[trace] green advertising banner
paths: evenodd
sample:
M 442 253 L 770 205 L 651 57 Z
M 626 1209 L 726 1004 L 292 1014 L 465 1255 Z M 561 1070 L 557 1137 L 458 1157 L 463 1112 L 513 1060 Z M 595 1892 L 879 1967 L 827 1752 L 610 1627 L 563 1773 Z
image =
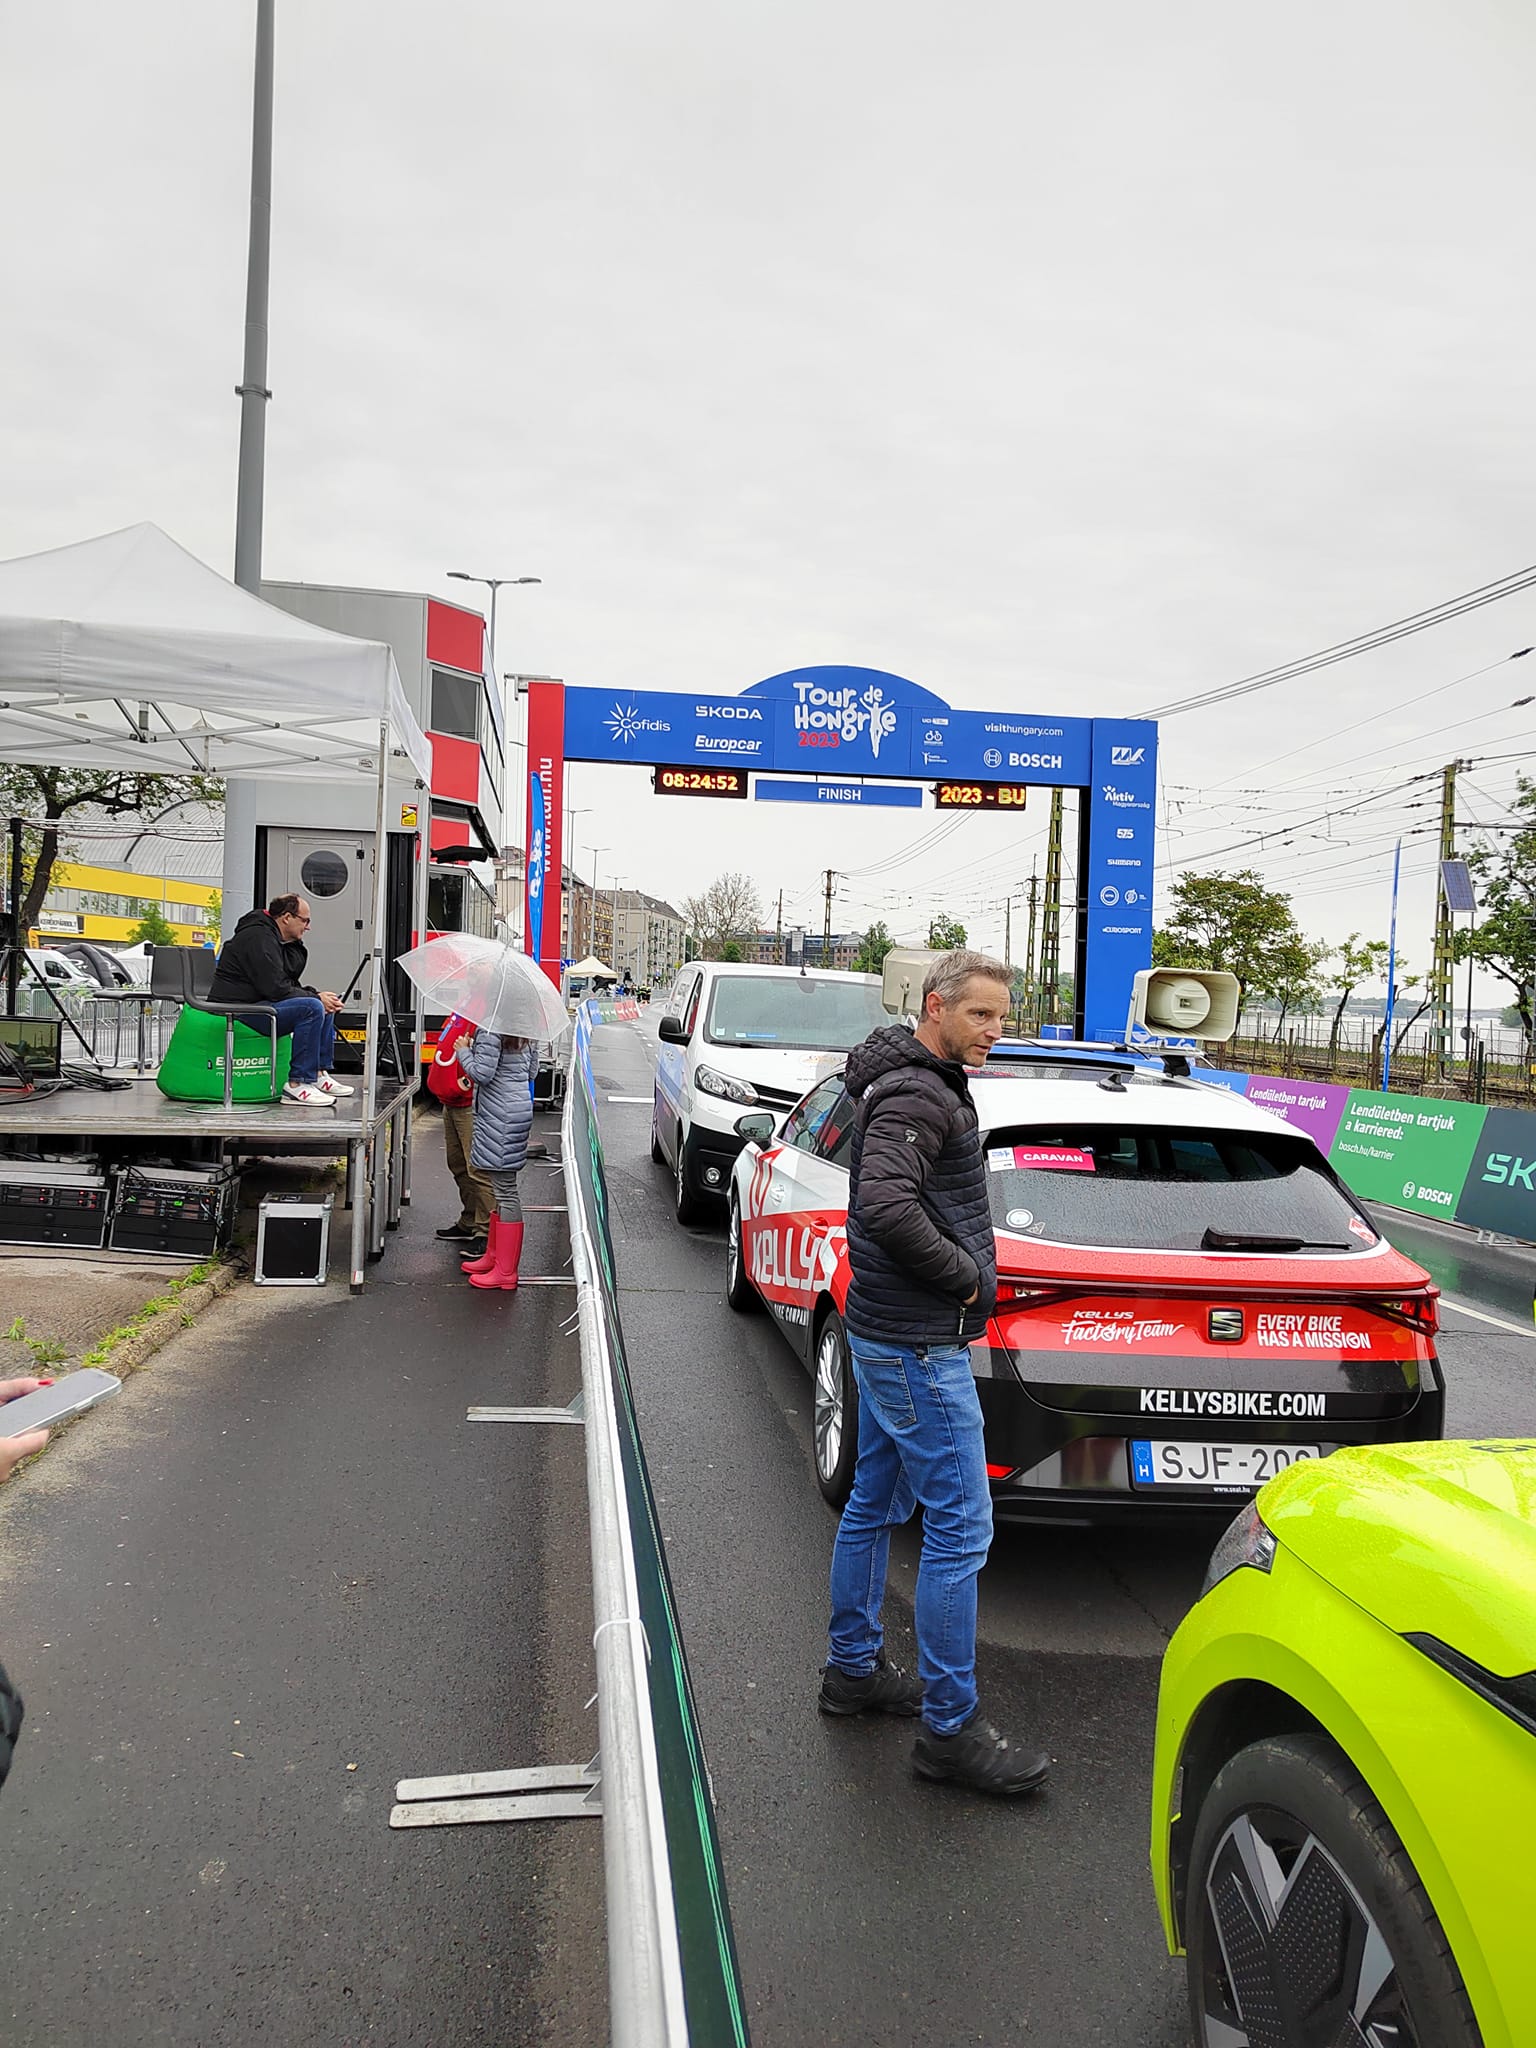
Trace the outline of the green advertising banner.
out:
M 1488 1112 L 1485 1106 L 1352 1089 L 1330 1149 L 1330 1158 L 1346 1184 L 1360 1197 L 1452 1221 Z

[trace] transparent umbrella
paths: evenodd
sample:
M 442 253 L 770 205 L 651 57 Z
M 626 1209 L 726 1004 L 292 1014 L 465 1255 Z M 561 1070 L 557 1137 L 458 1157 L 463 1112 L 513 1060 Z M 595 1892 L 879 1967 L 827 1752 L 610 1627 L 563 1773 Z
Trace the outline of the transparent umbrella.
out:
M 429 1007 L 461 1015 L 485 1030 L 538 1040 L 556 1040 L 570 1023 L 563 999 L 535 961 L 500 940 L 462 933 L 445 933 L 397 957 L 399 965 L 421 991 Z

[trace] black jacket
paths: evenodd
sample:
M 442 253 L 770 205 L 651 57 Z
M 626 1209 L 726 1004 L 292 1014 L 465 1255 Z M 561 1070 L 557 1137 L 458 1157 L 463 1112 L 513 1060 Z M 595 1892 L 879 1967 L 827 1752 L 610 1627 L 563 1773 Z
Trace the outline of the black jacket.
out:
M 300 941 L 282 942 L 274 919 L 262 908 L 244 914 L 219 954 L 208 999 L 212 1003 L 275 1003 L 297 995 L 317 993 L 300 980 L 307 965 L 307 949 Z
M 904 1027 L 880 1028 L 850 1054 L 844 1076 L 859 1108 L 852 1146 L 847 1234 L 851 1280 L 844 1319 L 852 1335 L 914 1346 L 963 1343 L 983 1333 L 996 1296 L 996 1251 L 975 1110 L 962 1065 L 936 1058 Z

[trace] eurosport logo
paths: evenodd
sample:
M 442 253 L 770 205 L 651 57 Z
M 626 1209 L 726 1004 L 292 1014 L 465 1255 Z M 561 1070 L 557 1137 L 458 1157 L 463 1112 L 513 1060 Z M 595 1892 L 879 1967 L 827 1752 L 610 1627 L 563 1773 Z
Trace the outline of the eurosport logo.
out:
M 1111 766 L 1123 767 L 1141 765 L 1145 760 L 1145 746 L 1113 746 L 1111 752 Z
M 626 704 L 616 700 L 613 711 L 605 721 L 613 738 L 628 743 L 641 732 L 667 732 L 671 730 L 670 721 L 643 717 L 635 704 Z

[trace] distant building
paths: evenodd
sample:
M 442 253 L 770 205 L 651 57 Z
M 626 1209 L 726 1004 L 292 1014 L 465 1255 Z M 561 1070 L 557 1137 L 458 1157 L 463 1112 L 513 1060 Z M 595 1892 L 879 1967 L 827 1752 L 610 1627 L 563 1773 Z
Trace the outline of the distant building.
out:
M 806 966 L 848 971 L 863 948 L 863 933 L 833 933 L 829 947 L 824 948 L 822 932 L 806 930 L 799 934 L 786 929 L 783 933 L 761 930 L 737 939 L 744 961 L 756 964 L 800 964 L 802 959 Z
M 638 890 L 598 889 L 568 867 L 562 875 L 561 957 L 573 961 L 593 954 L 638 985 L 654 985 L 670 980 L 683 960 L 685 924 L 681 914 L 668 903 Z M 523 929 L 525 860 L 522 847 L 508 846 L 496 864 L 498 913 L 510 933 L 520 938 Z
M 188 802 L 151 818 L 135 814 L 124 815 L 83 807 L 60 822 L 60 841 L 65 854 L 54 865 L 47 895 L 32 928 L 38 939 L 77 937 L 112 945 L 129 945 L 132 931 L 148 910 L 158 911 L 172 927 L 178 944 L 197 945 L 219 930 L 225 817 L 221 806 Z

